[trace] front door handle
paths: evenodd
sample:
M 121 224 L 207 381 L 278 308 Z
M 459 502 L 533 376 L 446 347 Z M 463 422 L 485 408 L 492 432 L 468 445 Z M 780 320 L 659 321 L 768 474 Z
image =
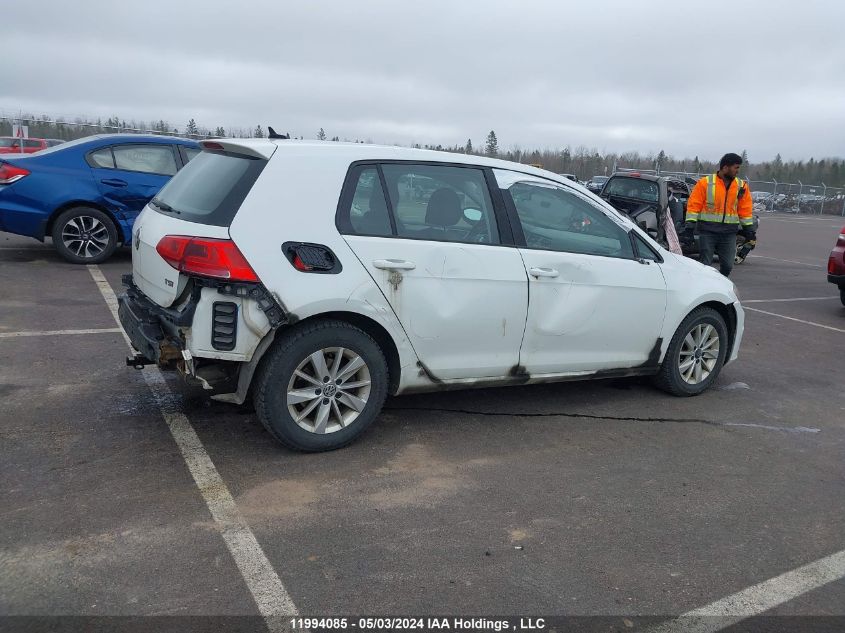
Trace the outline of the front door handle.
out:
M 533 267 L 529 269 L 530 276 L 539 277 L 546 277 L 553 278 L 559 276 L 559 271 L 555 269 L 549 268 L 537 267 Z
M 416 265 L 412 262 L 403 260 L 387 259 L 377 259 L 372 262 L 373 266 L 376 268 L 384 270 L 412 270 L 416 268 Z
M 129 184 L 125 181 L 120 179 L 101 179 L 101 183 L 109 186 L 118 187 L 125 187 Z

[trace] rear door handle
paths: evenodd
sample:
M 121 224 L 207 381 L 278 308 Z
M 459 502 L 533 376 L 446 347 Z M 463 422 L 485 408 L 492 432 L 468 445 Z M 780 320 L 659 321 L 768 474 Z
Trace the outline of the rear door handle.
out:
M 376 268 L 384 270 L 412 270 L 416 268 L 416 265 L 412 262 L 403 260 L 387 259 L 377 259 L 372 262 L 373 266 Z
M 101 183 L 109 186 L 118 187 L 125 187 L 129 184 L 125 181 L 120 179 L 101 179 Z
M 546 277 L 553 278 L 559 276 L 559 271 L 555 269 L 549 268 L 533 267 L 529 269 L 530 275 L 536 277 Z

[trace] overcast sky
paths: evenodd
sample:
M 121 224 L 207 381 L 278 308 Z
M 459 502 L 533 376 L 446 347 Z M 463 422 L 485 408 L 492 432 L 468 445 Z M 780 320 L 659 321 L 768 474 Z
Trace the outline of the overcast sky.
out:
M 747 150 L 752 162 L 771 159 L 778 151 L 787 159 L 845 155 L 845 4 L 834 0 L 698 2 L 652 0 L 604 2 L 466 0 L 318 1 L 144 0 L 27 1 L 3 4 L 3 71 L 0 77 L 0 111 L 39 114 L 168 121 L 182 130 L 190 117 L 203 127 L 252 128 L 259 124 L 313 139 L 322 126 L 328 135 L 385 143 L 463 145 L 469 137 L 477 148 L 493 128 L 502 148 L 556 148 L 585 146 L 603 151 L 666 151 L 669 155 L 716 159 L 726 152 Z

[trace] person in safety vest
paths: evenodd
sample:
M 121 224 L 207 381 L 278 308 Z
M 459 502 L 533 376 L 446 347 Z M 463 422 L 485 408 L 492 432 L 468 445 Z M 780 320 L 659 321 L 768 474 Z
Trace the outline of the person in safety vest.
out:
M 736 235 L 739 231 L 747 241 L 756 241 L 756 235 L 753 229 L 752 200 L 747 181 L 736 178 L 743 160 L 736 153 L 727 153 L 720 161 L 718 173 L 709 175 L 699 180 L 695 186 L 688 200 L 685 225 L 681 237 L 682 241 L 689 242 L 694 241 L 694 231 L 698 228 L 700 261 L 707 265 L 711 265 L 714 252 L 719 256 L 720 272 L 727 277 L 733 268 L 737 245 Z

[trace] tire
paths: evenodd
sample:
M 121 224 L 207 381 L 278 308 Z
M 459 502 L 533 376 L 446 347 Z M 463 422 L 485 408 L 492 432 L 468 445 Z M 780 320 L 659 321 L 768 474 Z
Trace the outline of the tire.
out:
M 701 307 L 690 313 L 679 326 L 671 341 L 663 362 L 658 373 L 653 380 L 657 387 L 673 395 L 682 397 L 695 396 L 705 391 L 716 379 L 722 368 L 726 356 L 729 337 L 724 318 L 715 310 L 708 307 Z M 693 363 L 689 371 L 685 366 L 682 374 L 682 367 L 691 361 Z M 711 349 L 718 340 L 718 349 L 714 354 Z M 701 373 L 696 377 L 697 367 L 701 369 Z M 691 335 L 694 346 L 689 345 Z M 686 379 L 683 374 L 688 371 L 689 375 Z
M 94 208 L 81 206 L 69 209 L 61 213 L 53 223 L 52 236 L 54 247 L 65 260 L 77 264 L 96 264 L 107 260 L 114 252 L 118 243 L 118 231 L 113 221 L 106 213 Z
M 253 397 L 258 418 L 274 438 L 290 449 L 306 452 L 328 451 L 344 447 L 361 435 L 379 414 L 386 398 L 389 384 L 387 364 L 383 353 L 376 342 L 365 332 L 346 322 L 334 320 L 322 320 L 296 327 L 276 342 L 262 362 L 255 379 Z M 317 353 L 322 357 L 324 366 L 319 369 Z M 345 384 L 356 384 L 351 390 Z M 348 373 L 354 362 L 353 374 Z M 337 364 L 339 349 L 341 358 Z

